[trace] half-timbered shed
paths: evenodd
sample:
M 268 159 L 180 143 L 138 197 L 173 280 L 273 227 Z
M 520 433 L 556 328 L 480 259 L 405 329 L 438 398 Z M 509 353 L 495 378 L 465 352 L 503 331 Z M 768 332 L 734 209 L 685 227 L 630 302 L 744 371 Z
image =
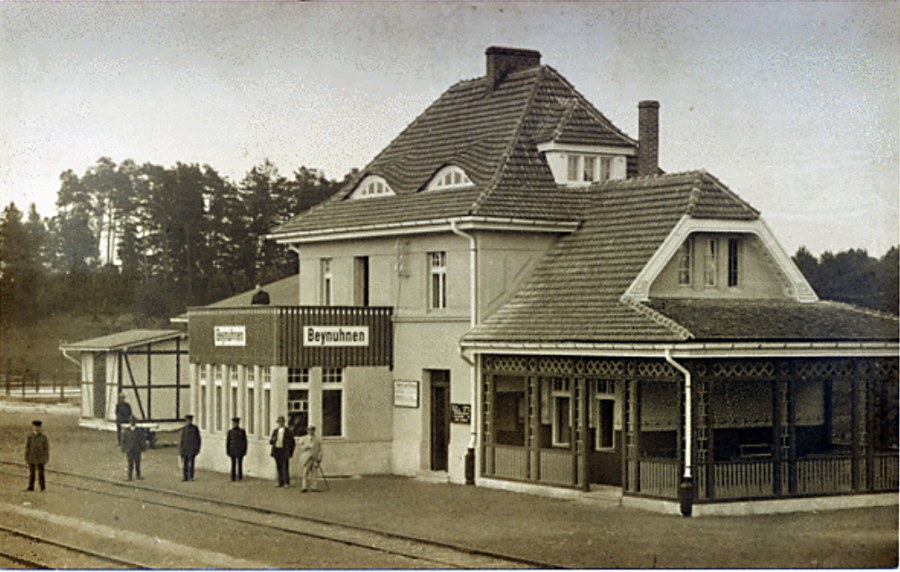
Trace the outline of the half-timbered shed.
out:
M 152 330 L 136 329 L 78 342 L 60 344 L 60 352 L 81 364 L 81 424 L 114 426 L 120 394 L 130 406 L 133 416 L 142 424 L 177 424 L 191 411 L 190 390 L 190 373 L 188 367 L 189 346 L 186 333 L 179 330 Z

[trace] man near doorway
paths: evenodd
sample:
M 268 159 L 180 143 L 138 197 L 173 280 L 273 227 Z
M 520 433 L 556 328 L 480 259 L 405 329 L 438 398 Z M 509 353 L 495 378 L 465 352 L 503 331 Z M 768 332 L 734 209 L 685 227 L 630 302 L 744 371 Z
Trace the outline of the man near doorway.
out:
M 303 469 L 302 492 L 309 490 L 314 492 L 318 492 L 317 483 L 317 479 L 319 468 L 322 458 L 322 450 L 321 441 L 316 434 L 316 430 L 315 426 L 310 424 L 307 430 L 307 434 L 301 438 L 300 443 L 301 462 Z
M 194 461 L 201 448 L 201 438 L 198 427 L 193 424 L 193 416 L 189 414 L 185 416 L 186 423 L 182 430 L 180 445 L 180 455 L 182 460 L 183 476 L 183 481 L 194 480 Z
M 127 424 L 128 424 L 132 417 L 133 413 L 129 403 L 125 399 L 124 392 L 120 392 L 118 396 L 118 402 L 115 410 L 117 430 L 117 442 L 120 446 L 122 443 L 122 427 Z
M 277 420 L 278 427 L 273 432 L 270 440 L 271 450 L 271 455 L 275 459 L 278 476 L 278 487 L 289 487 L 290 479 L 289 463 L 294 451 L 295 445 L 295 441 L 291 430 L 285 426 L 285 416 L 279 416 Z

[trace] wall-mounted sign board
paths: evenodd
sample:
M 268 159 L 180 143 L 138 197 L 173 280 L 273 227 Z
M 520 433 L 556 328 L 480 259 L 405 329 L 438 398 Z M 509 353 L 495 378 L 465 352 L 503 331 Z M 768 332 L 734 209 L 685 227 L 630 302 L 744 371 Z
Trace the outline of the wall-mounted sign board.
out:
M 394 407 L 419 408 L 419 381 L 394 380 Z

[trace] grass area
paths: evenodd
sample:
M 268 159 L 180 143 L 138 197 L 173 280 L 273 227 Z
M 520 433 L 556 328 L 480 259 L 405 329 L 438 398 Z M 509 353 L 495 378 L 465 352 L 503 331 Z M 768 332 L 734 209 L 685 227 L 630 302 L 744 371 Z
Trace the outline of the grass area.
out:
M 0 319 L 0 375 L 6 374 L 8 368 L 13 375 L 26 373 L 38 374 L 41 380 L 52 380 L 73 382 L 79 378 L 79 367 L 63 357 L 58 347 L 64 342 L 76 342 L 137 328 L 160 329 L 174 329 L 167 320 L 145 318 L 128 314 L 121 315 L 109 314 L 55 314 L 41 320 L 23 324 L 11 324 Z

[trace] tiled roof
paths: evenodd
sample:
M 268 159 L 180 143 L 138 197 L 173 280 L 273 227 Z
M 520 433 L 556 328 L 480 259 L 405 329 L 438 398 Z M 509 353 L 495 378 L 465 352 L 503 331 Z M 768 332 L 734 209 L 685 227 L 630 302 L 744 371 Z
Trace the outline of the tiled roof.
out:
M 262 286 L 261 289 L 268 293 L 270 300 L 269 304 L 273 306 L 298 306 L 300 300 L 299 275 L 297 274 L 288 277 Z M 259 289 L 255 288 L 208 305 L 209 308 L 228 308 L 249 307 L 253 297 Z
M 686 337 L 683 328 L 646 308 L 635 308 L 620 302 L 620 298 L 683 216 L 692 212 L 694 216 L 739 220 L 754 220 L 758 213 L 705 171 L 688 173 L 643 177 L 603 183 L 591 188 L 592 208 L 577 231 L 559 240 L 539 263 L 531 277 L 511 300 L 464 337 L 467 341 L 587 342 L 674 341 Z
M 126 349 L 130 347 L 160 342 L 187 336 L 184 332 L 176 330 L 156 330 L 136 329 L 64 345 L 59 348 L 69 351 L 75 352 L 98 351 L 109 351 L 119 349 Z
M 485 88 L 485 78 L 461 82 L 448 90 L 401 133 L 333 199 L 272 230 L 273 235 L 314 232 L 470 216 L 498 217 L 560 222 L 577 222 L 584 196 L 579 192 L 558 187 L 546 162 L 537 150 L 537 143 L 549 133 L 566 141 L 634 148 L 637 144 L 613 125 L 551 67 L 540 66 L 510 73 L 490 94 Z M 463 189 L 422 191 L 439 169 L 454 163 L 465 170 L 475 186 Z M 361 177 L 371 174 L 383 176 L 398 196 L 349 201 L 345 200 Z M 566 106 L 572 107 L 571 113 L 564 113 Z
M 676 300 L 655 300 L 648 303 L 649 307 L 687 328 L 697 341 L 709 340 L 760 341 L 877 341 L 898 340 L 900 324 L 897 318 L 847 305 L 824 301 L 809 303 L 781 300 L 722 300 L 680 299 Z

